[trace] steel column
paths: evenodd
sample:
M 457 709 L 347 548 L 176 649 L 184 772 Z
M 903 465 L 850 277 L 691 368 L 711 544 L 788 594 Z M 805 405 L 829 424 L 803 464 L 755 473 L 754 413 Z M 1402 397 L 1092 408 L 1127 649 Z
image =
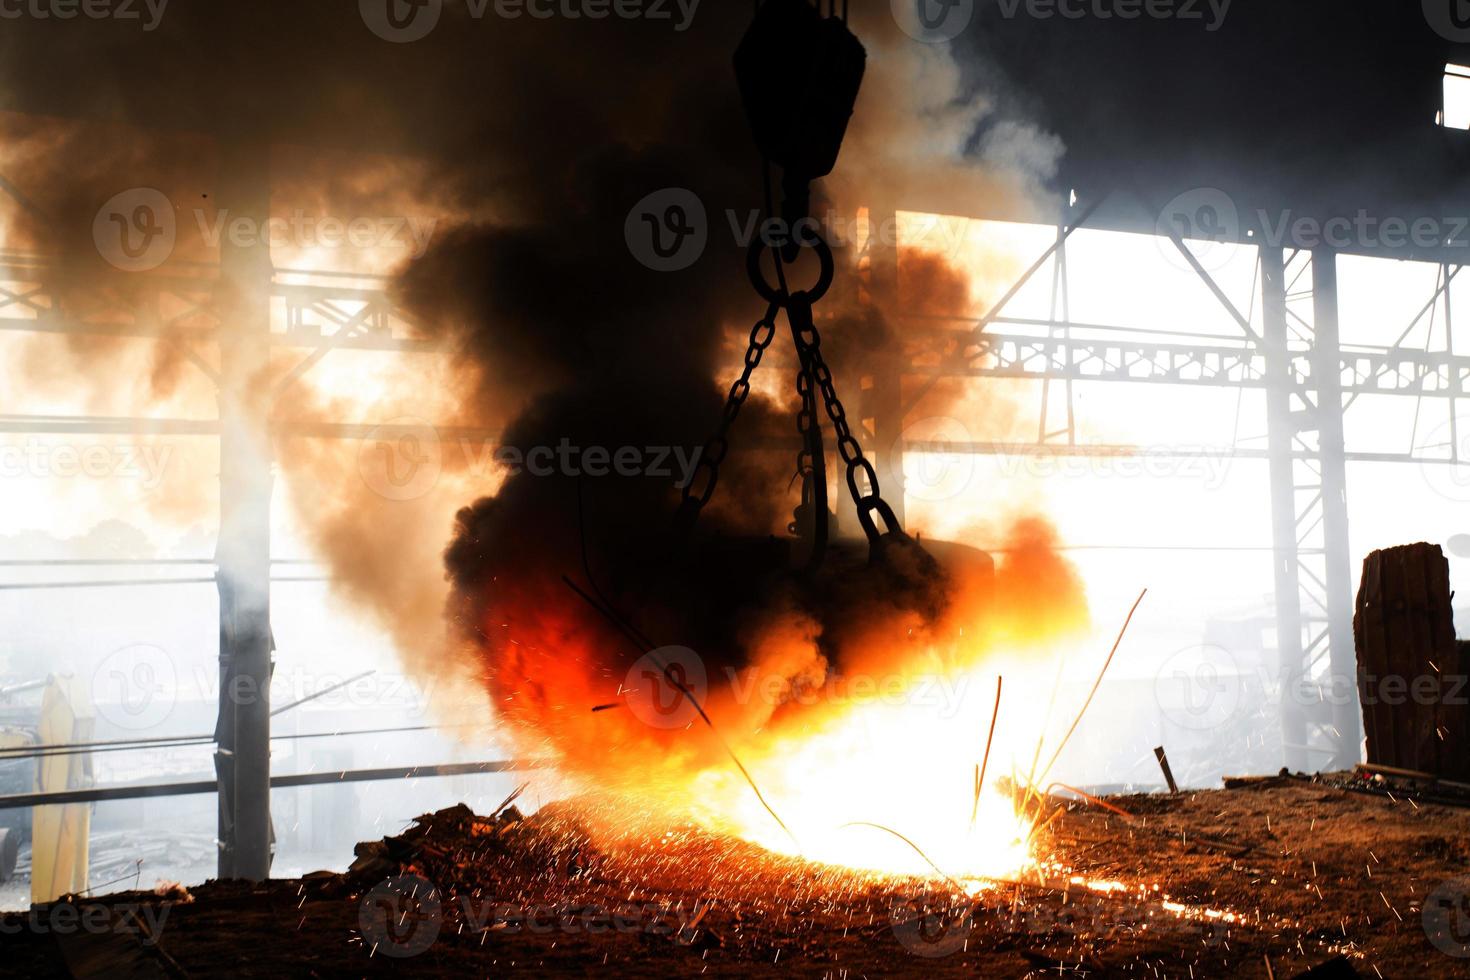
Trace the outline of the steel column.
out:
M 1265 392 L 1267 409 L 1269 476 L 1272 528 L 1274 585 L 1277 627 L 1278 683 L 1281 694 L 1281 723 L 1286 765 L 1295 770 L 1307 769 L 1306 742 L 1307 728 L 1304 709 L 1297 696 L 1303 672 L 1302 623 L 1300 601 L 1293 450 L 1294 426 L 1291 407 L 1292 377 L 1288 338 L 1285 266 L 1281 247 L 1263 246 L 1260 251 L 1264 349 L 1267 381 Z
M 220 682 L 216 761 L 219 796 L 219 873 L 222 878 L 266 879 L 269 875 L 273 837 L 270 816 L 270 686 L 273 645 L 270 622 L 270 503 L 272 484 L 269 432 L 270 391 L 265 383 L 270 343 L 271 258 L 265 235 L 235 243 L 228 234 L 221 237 L 220 278 L 215 304 L 220 316 L 220 529 L 217 550 L 220 627 Z M 218 207 L 265 227 L 270 202 L 268 149 L 260 146 L 224 146 Z
M 1331 769 L 1348 769 L 1361 760 L 1361 719 L 1356 694 L 1356 657 L 1352 627 L 1353 609 L 1352 574 L 1346 502 L 1345 447 L 1343 424 L 1343 400 L 1339 370 L 1341 362 L 1338 319 L 1336 253 L 1321 248 L 1312 255 L 1314 337 L 1312 351 L 1313 374 L 1316 382 L 1322 504 L 1326 600 L 1329 652 L 1329 675 L 1336 754 L 1331 761 Z

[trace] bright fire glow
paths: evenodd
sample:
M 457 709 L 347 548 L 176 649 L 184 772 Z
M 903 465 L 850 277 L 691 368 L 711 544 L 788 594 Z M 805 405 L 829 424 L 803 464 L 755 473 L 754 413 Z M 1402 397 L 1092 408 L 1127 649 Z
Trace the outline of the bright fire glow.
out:
M 869 702 L 834 716 L 816 730 L 773 738 L 757 756 L 742 759 L 765 798 L 792 833 L 788 837 L 738 774 L 725 770 L 700 775 L 693 795 L 715 803 L 710 822 L 773 851 L 842 866 L 898 874 L 933 875 L 938 871 L 953 878 L 1013 878 L 1032 866 L 1031 821 L 1019 814 L 1010 797 L 995 788 L 997 776 L 1009 771 L 1010 753 L 994 746 L 978 808 L 975 804 L 974 775 L 982 756 L 993 703 L 995 677 L 978 671 L 953 678 L 931 677 L 911 686 L 900 703 Z
M 606 640 L 606 627 L 561 590 L 530 577 L 496 578 L 480 632 L 491 669 L 486 675 L 509 734 L 526 739 L 522 752 L 556 757 L 559 772 L 582 785 L 616 793 L 674 820 L 689 815 L 709 830 L 747 840 L 773 852 L 848 868 L 887 874 L 945 877 L 969 890 L 1028 875 L 1045 843 L 1035 824 L 1047 815 L 1027 787 L 1047 785 L 1047 770 L 1081 704 L 1057 695 L 1064 662 L 1082 671 L 1100 663 L 1105 650 L 1094 650 L 1079 586 L 1039 522 L 1017 522 L 1000 562 L 938 542 L 927 542 L 949 570 L 947 609 L 931 623 L 891 609 L 874 612 L 861 633 L 845 635 L 840 648 L 821 648 L 809 619 L 781 609 L 763 610 L 759 627 L 747 629 L 744 666 L 710 660 L 689 670 L 709 679 L 701 701 L 712 727 L 690 710 L 671 725 L 652 705 L 683 700 L 659 670 L 636 664 Z M 1005 683 L 988 760 L 986 747 L 1001 677 Z

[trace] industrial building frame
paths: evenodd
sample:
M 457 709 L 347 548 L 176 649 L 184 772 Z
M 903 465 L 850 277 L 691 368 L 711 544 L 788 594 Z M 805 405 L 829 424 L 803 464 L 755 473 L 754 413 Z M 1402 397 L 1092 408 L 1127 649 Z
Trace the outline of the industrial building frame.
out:
M 1077 383 L 1112 382 L 1264 390 L 1268 429 L 1265 449 L 1236 447 L 1232 455 L 1268 461 L 1277 634 L 1283 685 L 1330 676 L 1356 683 L 1345 465 L 1349 461 L 1461 464 L 1453 430 L 1448 454 L 1346 452 L 1342 414 L 1362 393 L 1448 400 L 1453 427 L 1455 399 L 1469 397 L 1470 358 L 1401 343 L 1442 298 L 1449 338 L 1449 286 L 1462 267 L 1441 261 L 1437 290 L 1395 345 L 1344 348 L 1338 333 L 1336 252 L 1258 246 L 1257 294 L 1242 313 L 1177 234 L 1172 244 L 1239 328 L 1239 341 L 1171 343 L 1137 339 L 1169 331 L 1075 322 L 1068 315 L 1067 241 L 1093 211 L 1071 203 L 1063 207 L 1054 242 L 984 317 L 956 324 L 954 346 L 938 363 L 908 364 L 868 389 L 861 439 L 875 448 L 885 487 L 901 486 L 904 451 L 988 454 L 1109 455 L 1143 452 L 1141 447 L 1078 444 L 1071 391 Z M 170 265 L 167 272 L 134 274 L 149 287 L 99 309 L 69 310 L 48 284 L 55 265 L 42 256 L 0 251 L 0 330 L 145 338 L 176 345 L 223 390 L 260 367 L 272 347 L 305 352 L 276 390 L 284 391 L 334 349 L 433 354 L 446 348 L 424 337 L 379 277 L 274 269 L 267 246 L 222 243 L 219 266 Z M 221 527 L 215 579 L 220 592 L 221 701 L 216 749 L 221 877 L 268 877 L 271 853 L 268 688 L 271 668 L 269 515 L 271 474 L 250 433 L 268 431 L 272 438 L 361 438 L 393 436 L 396 426 L 282 421 L 222 396 L 218 419 L 0 415 L 0 432 L 14 434 L 175 435 L 221 439 Z M 943 379 L 1008 378 L 1042 382 L 1044 402 L 1036 441 L 1022 443 L 906 441 L 905 419 L 924 391 Z M 1358 761 L 1361 737 L 1356 702 L 1308 704 L 1283 696 L 1281 725 L 1286 764 L 1294 768 L 1346 768 Z M 1046 319 L 1009 317 L 1005 307 L 1042 269 L 1052 269 L 1052 311 Z M 233 187 L 237 212 L 268 212 L 269 189 L 248 180 Z M 1055 385 L 1066 400 L 1066 428 L 1047 431 L 1048 407 Z M 439 437 L 494 437 L 492 430 L 444 427 Z M 243 678 L 263 695 L 252 701 L 227 697 Z M 212 366 L 194 347 L 207 341 L 219 344 L 220 363 Z M 215 310 L 220 295 L 232 297 L 228 317 Z M 903 377 L 920 380 L 919 392 L 904 394 Z M 1249 313 L 1259 299 L 1263 322 L 1258 331 Z

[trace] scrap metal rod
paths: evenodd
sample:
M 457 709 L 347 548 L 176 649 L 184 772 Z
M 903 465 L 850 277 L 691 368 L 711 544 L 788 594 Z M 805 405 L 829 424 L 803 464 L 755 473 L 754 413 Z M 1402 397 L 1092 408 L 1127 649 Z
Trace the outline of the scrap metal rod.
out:
M 1003 681 L 1003 676 L 997 676 L 997 686 L 996 699 L 982 762 L 976 774 L 971 820 L 972 828 L 977 817 L 979 803 L 996 725 L 1000 705 Z
M 650 658 L 669 682 L 686 697 L 730 758 L 754 793 L 758 801 L 800 851 L 801 845 L 798 839 L 772 807 L 749 772 L 710 718 L 692 691 L 672 674 L 668 666 L 662 663 L 656 655 L 652 642 L 625 623 L 610 609 L 606 608 L 569 578 L 563 574 L 563 582 L 596 611 L 602 615 L 646 656 Z M 595 711 L 606 706 L 598 706 Z
M 57 756 L 120 751 L 133 751 L 183 748 L 212 744 L 215 740 L 213 733 L 187 736 L 163 737 L 135 740 L 125 739 L 86 743 L 59 743 L 0 748 L 0 762 Z M 473 727 L 471 723 L 459 725 L 417 725 L 285 734 L 272 734 L 271 741 L 445 730 L 455 728 Z
M 1038 782 L 1046 778 L 1086 713 L 1113 659 L 1137 609 L 1148 591 L 1145 587 L 1140 593 L 1130 609 L 1109 653 L 1081 709 L 1040 775 Z
M 309 773 L 271 776 L 270 785 L 272 789 L 343 783 L 516 771 L 541 768 L 546 764 L 539 760 L 505 760 Z M 218 792 L 218 780 L 211 779 L 202 781 L 126 786 L 104 786 L 85 789 L 0 795 L 0 810 L 34 806 L 201 794 Z

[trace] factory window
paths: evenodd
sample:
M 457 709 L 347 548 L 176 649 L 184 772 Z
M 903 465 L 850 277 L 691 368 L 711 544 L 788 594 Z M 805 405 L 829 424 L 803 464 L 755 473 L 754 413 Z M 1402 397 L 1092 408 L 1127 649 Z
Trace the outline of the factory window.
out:
M 1447 64 L 1445 69 L 1443 95 L 1443 106 L 1439 122 L 1447 128 L 1470 129 L 1470 66 Z

